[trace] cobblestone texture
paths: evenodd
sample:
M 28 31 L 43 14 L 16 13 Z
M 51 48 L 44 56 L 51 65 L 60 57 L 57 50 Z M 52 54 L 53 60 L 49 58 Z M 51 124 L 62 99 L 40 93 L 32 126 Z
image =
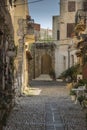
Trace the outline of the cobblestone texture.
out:
M 85 113 L 81 108 L 79 104 L 76 104 L 70 100 L 70 97 L 66 88 L 64 84 L 50 81 L 51 82 L 46 82 L 42 81 L 42 82 L 37 81 L 33 81 L 32 84 L 31 84 L 33 88 L 37 90 L 37 88 L 41 89 L 41 91 L 40 95 L 34 96 L 36 95 L 32 95 L 27 97 L 23 97 L 19 98 L 18 102 L 12 111 L 8 119 L 6 127 L 4 127 L 4 130 L 86 130 Z

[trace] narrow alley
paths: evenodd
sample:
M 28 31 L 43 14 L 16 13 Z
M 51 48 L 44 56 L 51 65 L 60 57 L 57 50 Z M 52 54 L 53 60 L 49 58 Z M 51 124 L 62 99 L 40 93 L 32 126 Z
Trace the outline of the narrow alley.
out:
M 56 81 L 33 81 L 29 84 L 31 85 L 30 91 L 30 95 L 28 96 L 23 96 L 19 98 L 14 108 L 11 112 L 6 125 L 4 128 L 4 130 L 86 130 L 85 113 L 81 108 L 79 104 L 76 104 L 70 100 L 70 97 L 68 91 L 67 91 L 65 83 L 60 82 Z
M 87 130 L 87 0 L 0 0 L 0 130 Z M 73 97 L 74 101 L 70 98 Z

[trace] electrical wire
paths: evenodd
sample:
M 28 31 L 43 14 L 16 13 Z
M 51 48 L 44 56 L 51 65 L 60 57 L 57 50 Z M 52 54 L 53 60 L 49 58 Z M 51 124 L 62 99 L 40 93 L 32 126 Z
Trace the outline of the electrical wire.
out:
M 20 4 L 14 4 L 14 6 L 20 6 L 26 4 L 31 4 L 43 1 L 45 0 L 35 0 L 35 1 L 22 3 Z
M 45 0 L 34 0 L 36 1 L 28 2 L 21 3 L 19 4 L 15 4 L 13 5 L 14 7 L 19 6 L 26 4 L 31 4 L 43 1 Z M 5 7 L 10 5 L 0 5 L 0 7 Z M 64 3 L 59 4 L 61 3 L 59 1 L 58 3 L 59 5 L 63 5 Z M 82 1 L 78 2 L 81 3 L 82 3 Z M 66 2 L 67 2 L 67 1 L 66 0 Z
M 45 1 L 43 0 L 35 0 L 37 1 L 28 2 L 30 5 L 30 3 L 34 3 L 42 1 Z
M 43 1 L 45 0 L 37 0 L 30 2 L 26 2 L 18 4 L 14 4 L 11 6 L 15 6 L 14 7 L 23 5 L 28 4 L 32 4 Z M 10 5 L 8 5 L 0 5 L 0 7 L 6 7 Z

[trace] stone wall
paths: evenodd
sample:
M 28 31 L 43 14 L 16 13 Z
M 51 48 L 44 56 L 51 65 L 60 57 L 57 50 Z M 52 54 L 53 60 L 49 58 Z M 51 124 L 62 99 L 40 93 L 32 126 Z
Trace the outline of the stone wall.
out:
M 12 9 L 12 8 L 9 2 L 8 1 L 8 6 L 6 6 L 7 2 L 7 0 L 0 0 L 0 130 L 2 130 L 3 125 L 7 124 L 6 123 L 6 119 L 14 103 L 13 101 L 14 95 L 14 88 L 13 84 L 14 76 L 14 57 L 11 55 L 15 54 L 13 50 L 15 49 L 14 40 L 14 30 L 12 22 L 12 18 L 10 12 L 11 11 L 10 8 Z

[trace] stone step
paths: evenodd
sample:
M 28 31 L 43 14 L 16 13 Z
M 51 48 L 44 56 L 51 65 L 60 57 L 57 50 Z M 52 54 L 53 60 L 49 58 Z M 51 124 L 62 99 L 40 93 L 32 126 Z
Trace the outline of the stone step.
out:
M 34 79 L 36 80 L 40 80 L 49 81 L 53 80 L 49 77 L 51 76 L 47 74 L 42 74 L 38 77 Z

